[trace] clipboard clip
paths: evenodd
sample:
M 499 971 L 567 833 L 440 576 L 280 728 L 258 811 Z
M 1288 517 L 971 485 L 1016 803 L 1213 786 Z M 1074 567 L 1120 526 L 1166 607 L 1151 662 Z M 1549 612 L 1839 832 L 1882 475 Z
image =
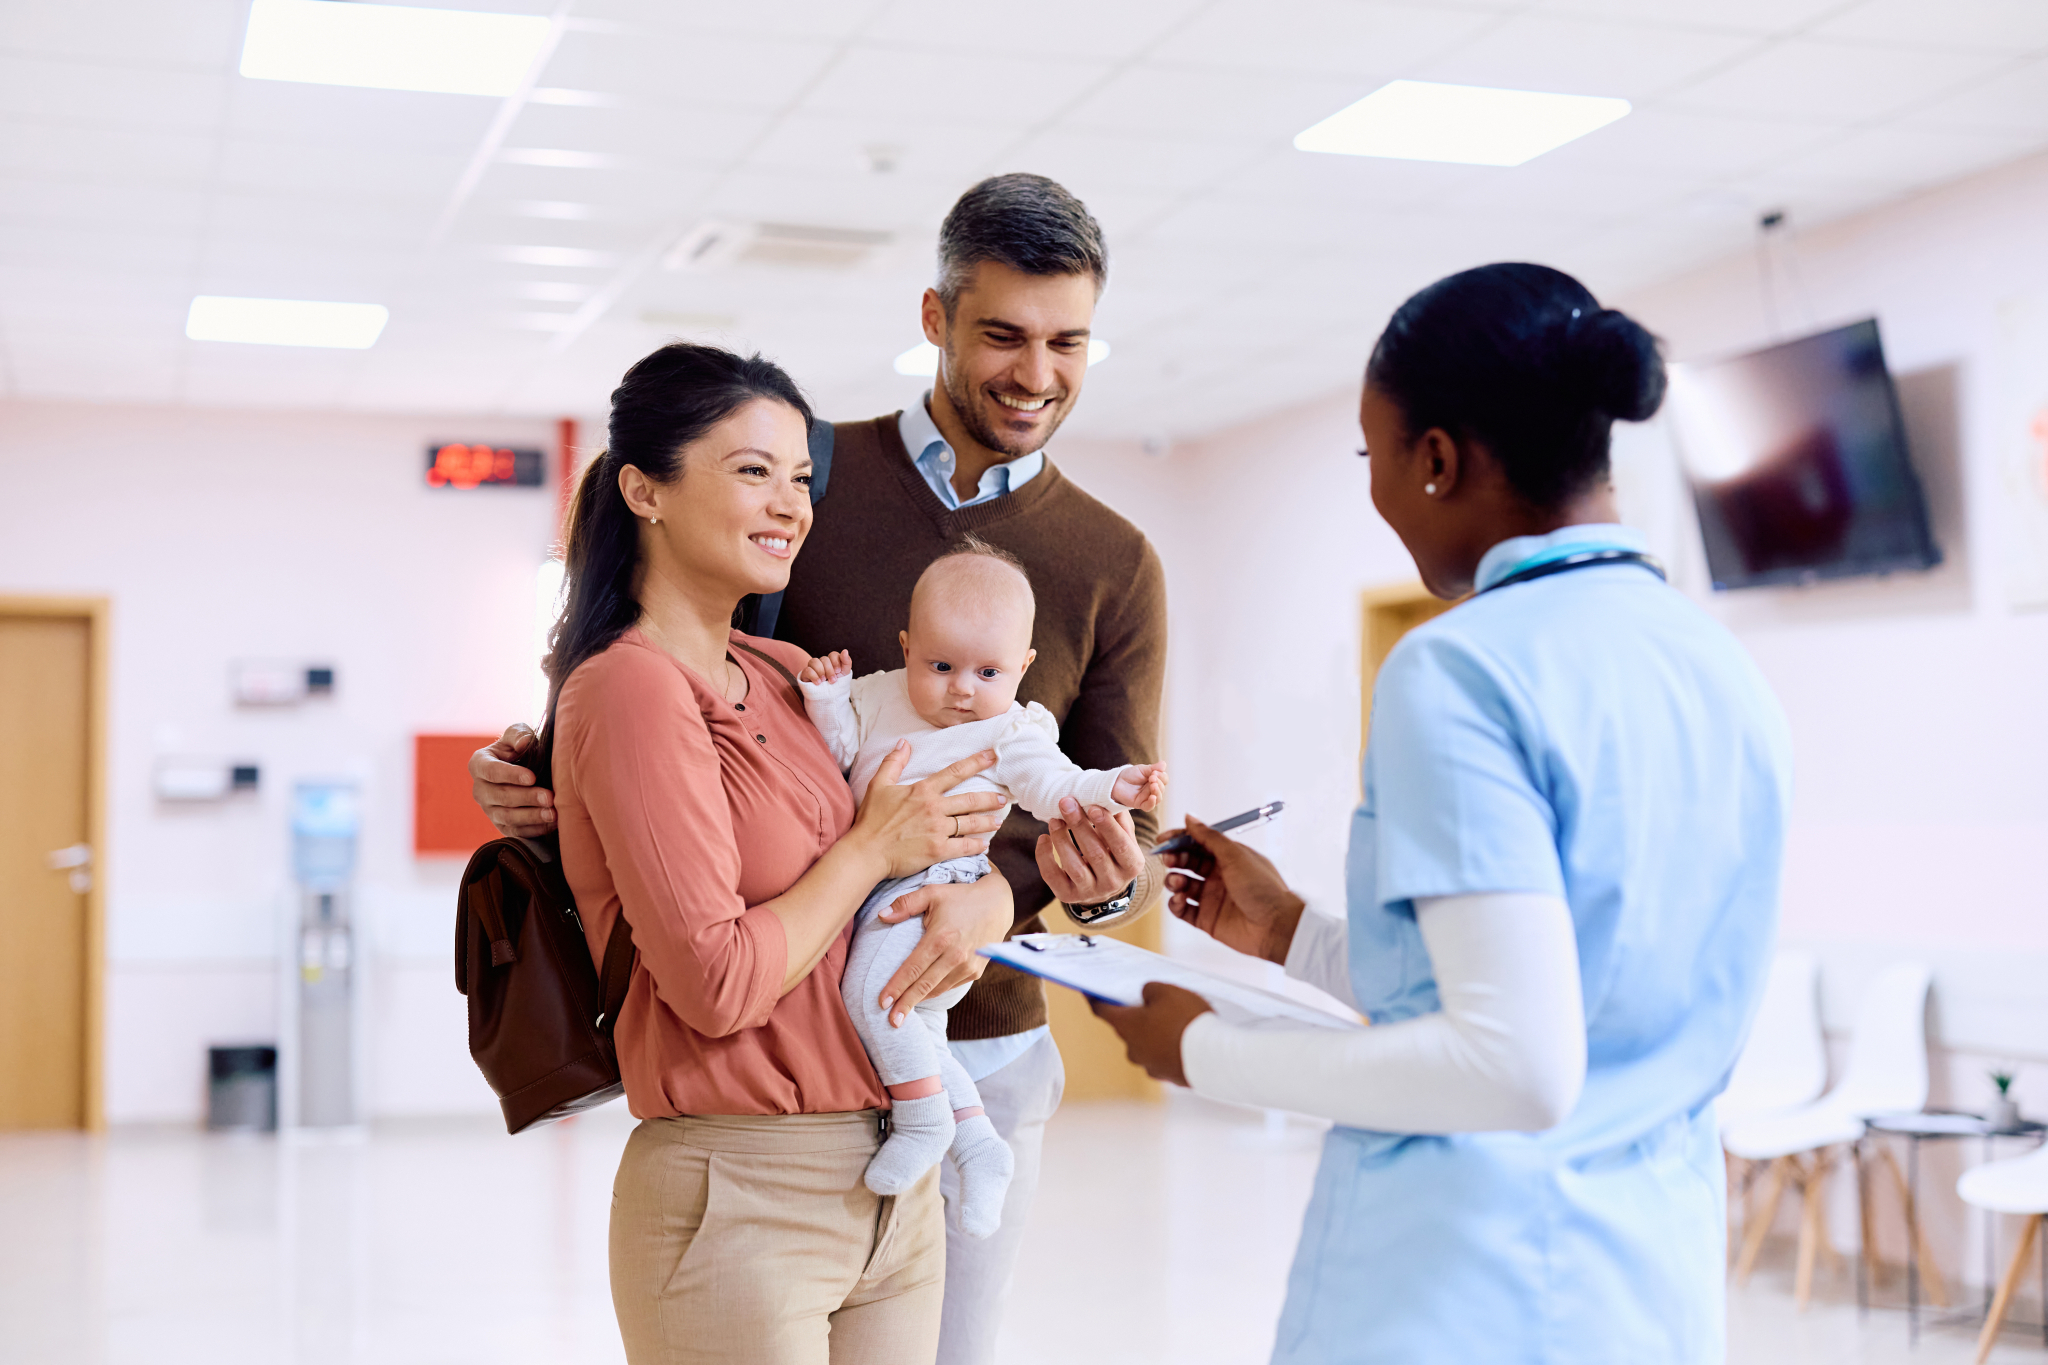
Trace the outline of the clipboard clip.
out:
M 1017 941 L 1020 946 L 1030 951 L 1040 953 L 1048 953 L 1056 950 L 1045 945 L 1032 942 L 1027 939 L 1020 938 Z M 1068 936 L 1078 940 L 1081 945 L 1088 948 L 1097 947 L 1097 940 L 1088 934 L 1079 934 Z

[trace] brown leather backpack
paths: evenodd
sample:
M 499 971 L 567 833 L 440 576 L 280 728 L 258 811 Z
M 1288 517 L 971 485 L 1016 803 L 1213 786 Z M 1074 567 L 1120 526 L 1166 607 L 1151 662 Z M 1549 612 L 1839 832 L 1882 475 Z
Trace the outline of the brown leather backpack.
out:
M 500 838 L 474 853 L 461 878 L 455 937 L 455 984 L 467 998 L 470 1053 L 499 1099 L 510 1134 L 566 1117 L 616 1098 L 623 1090 L 612 1034 L 629 985 L 635 955 L 630 927 L 621 914 L 607 941 L 601 973 L 595 965 L 558 858 L 519 838 Z

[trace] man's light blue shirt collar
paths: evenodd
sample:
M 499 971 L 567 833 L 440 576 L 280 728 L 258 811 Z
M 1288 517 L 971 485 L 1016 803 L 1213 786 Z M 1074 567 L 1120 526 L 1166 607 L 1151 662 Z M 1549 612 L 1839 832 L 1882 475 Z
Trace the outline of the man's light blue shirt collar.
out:
M 1515 537 L 1496 544 L 1482 557 L 1475 579 L 1475 591 L 1483 591 L 1519 570 L 1590 551 L 1624 549 L 1647 553 L 1647 539 L 1634 529 L 1618 524 L 1581 524 L 1562 528 L 1546 535 Z
M 931 394 L 928 390 L 920 401 L 907 407 L 899 417 L 899 434 L 917 469 L 945 507 L 955 510 L 970 507 L 1020 489 L 1044 469 L 1044 453 L 1036 452 L 984 470 L 974 497 L 962 502 L 950 482 L 955 468 L 955 455 L 928 412 Z

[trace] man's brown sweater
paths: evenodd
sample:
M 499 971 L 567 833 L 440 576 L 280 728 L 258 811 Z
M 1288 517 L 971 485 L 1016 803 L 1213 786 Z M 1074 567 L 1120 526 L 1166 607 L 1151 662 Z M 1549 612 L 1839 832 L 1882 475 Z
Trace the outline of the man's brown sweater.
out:
M 915 468 L 894 416 L 837 425 L 828 486 L 792 572 L 774 634 L 818 656 L 836 648 L 850 650 L 856 675 L 904 666 L 898 634 L 907 625 L 912 588 L 925 567 L 970 533 L 1017 556 L 1027 568 L 1038 604 L 1032 644 L 1038 655 L 1019 688 L 1019 701 L 1040 703 L 1060 722 L 1060 747 L 1081 766 L 1096 769 L 1156 761 L 1166 638 L 1164 577 L 1157 555 L 1139 530 L 1068 480 L 1052 462 L 1017 491 L 959 511 L 947 508 Z M 1043 991 L 1037 979 L 994 962 L 950 1015 L 949 1036 L 963 1041 L 1006 1036 L 1035 1028 L 1047 1019 Z M 1035 845 L 1046 826 L 1015 810 L 995 838 L 990 856 L 1012 886 L 1019 914 L 1013 932 L 1040 931 L 1039 913 L 1054 899 L 1036 866 Z M 1137 904 L 1144 907 L 1160 886 L 1160 867 L 1152 861 L 1136 887 Z M 1158 825 L 1152 813 L 1134 814 L 1141 842 L 1150 843 Z

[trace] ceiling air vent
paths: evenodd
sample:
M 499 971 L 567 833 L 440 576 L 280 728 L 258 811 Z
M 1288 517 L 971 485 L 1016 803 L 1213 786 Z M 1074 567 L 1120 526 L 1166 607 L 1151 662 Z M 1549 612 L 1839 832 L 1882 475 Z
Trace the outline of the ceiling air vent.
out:
M 740 224 L 709 219 L 686 232 L 662 257 L 662 268 L 671 271 L 706 271 L 733 265 L 761 266 L 782 269 L 846 271 L 858 268 L 895 239 L 892 233 L 874 230 L 785 223 Z

